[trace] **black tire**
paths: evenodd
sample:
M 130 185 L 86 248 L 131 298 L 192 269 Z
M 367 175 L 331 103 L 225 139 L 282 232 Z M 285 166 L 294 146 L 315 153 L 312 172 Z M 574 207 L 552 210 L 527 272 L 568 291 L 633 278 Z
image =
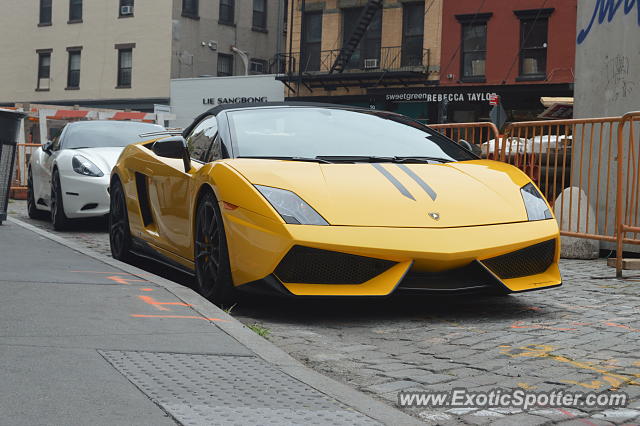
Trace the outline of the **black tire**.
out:
M 201 198 L 197 208 L 194 241 L 194 256 L 196 279 L 198 290 L 202 295 L 220 307 L 227 306 L 234 301 L 236 296 L 231 277 L 228 250 L 223 221 L 216 197 L 210 192 L 206 192 Z
M 115 178 L 112 182 L 110 188 L 110 203 L 109 224 L 109 238 L 112 257 L 118 260 L 126 262 L 130 260 L 132 256 L 130 251 L 132 244 L 131 234 L 129 224 L 124 189 L 119 179 Z
M 45 219 L 47 216 L 47 212 L 37 209 L 36 204 L 33 187 L 33 181 L 31 168 L 28 169 L 27 192 L 27 208 L 28 216 L 33 219 Z
M 65 215 L 62 195 L 63 193 L 59 177 L 59 173 L 57 169 L 55 169 L 52 174 L 51 195 L 51 220 L 55 230 L 65 230 L 69 225 L 69 220 Z

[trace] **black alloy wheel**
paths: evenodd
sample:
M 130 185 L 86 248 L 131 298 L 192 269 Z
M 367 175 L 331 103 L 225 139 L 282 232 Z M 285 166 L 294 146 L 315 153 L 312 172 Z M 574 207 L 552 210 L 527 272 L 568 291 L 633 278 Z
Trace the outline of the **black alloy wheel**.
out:
M 227 305 L 234 300 L 235 293 L 232 282 L 230 270 L 228 251 L 224 226 L 216 198 L 212 192 L 206 192 L 202 197 L 197 208 L 195 234 L 194 255 L 196 278 L 199 293 L 219 306 Z
M 125 194 L 120 180 L 116 178 L 111 182 L 110 195 L 109 232 L 110 247 L 113 258 L 122 261 L 128 261 L 131 257 L 131 238 Z
M 63 202 L 62 191 L 58 170 L 56 168 L 53 172 L 51 183 L 51 199 L 50 203 L 51 211 L 51 220 L 55 230 L 63 230 L 67 228 L 69 224 L 69 220 L 65 215 Z

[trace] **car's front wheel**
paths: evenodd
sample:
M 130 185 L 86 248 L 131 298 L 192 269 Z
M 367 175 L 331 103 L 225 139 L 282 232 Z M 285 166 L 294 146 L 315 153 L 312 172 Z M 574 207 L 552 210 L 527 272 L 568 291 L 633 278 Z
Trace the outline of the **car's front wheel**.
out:
M 64 211 L 63 199 L 62 194 L 63 194 L 58 171 L 57 169 L 53 171 L 51 183 L 51 200 L 50 204 L 51 210 L 51 220 L 55 230 L 63 230 L 67 228 L 69 224 L 69 220 Z
M 231 276 L 228 251 L 224 226 L 216 197 L 213 193 L 207 192 L 202 197 L 197 207 L 194 243 L 195 273 L 199 292 L 220 307 L 233 302 L 235 294 Z
M 129 261 L 132 253 L 130 252 L 132 243 L 127 211 L 125 194 L 121 182 L 116 178 L 111 182 L 110 193 L 109 233 L 111 253 L 113 258 L 122 261 Z
M 32 172 L 30 167 L 28 171 L 27 186 L 27 212 L 29 217 L 33 219 L 42 219 L 46 218 L 46 212 L 37 209 L 34 190 Z

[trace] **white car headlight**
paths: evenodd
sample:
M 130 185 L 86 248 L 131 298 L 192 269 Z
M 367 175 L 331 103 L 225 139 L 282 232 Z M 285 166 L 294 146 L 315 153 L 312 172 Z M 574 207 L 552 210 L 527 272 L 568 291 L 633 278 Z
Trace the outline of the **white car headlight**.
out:
M 259 185 L 254 185 L 258 190 L 269 202 L 280 215 L 286 223 L 291 224 L 316 225 L 329 225 L 325 219 L 321 216 L 310 206 L 296 194 L 287 190 L 271 187 Z
M 74 171 L 82 175 L 94 177 L 101 177 L 105 174 L 93 163 L 91 161 L 80 155 L 75 155 L 72 160 L 72 166 Z
M 544 198 L 533 184 L 530 183 L 521 188 L 521 192 L 527 213 L 529 221 L 533 221 L 551 219 L 552 216 L 548 206 Z

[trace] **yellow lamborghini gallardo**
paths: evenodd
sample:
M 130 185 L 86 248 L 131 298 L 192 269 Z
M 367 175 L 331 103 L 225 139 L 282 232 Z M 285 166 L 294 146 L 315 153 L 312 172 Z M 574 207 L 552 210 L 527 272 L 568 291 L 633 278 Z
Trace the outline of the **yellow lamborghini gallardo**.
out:
M 217 303 L 227 303 L 238 289 L 298 296 L 385 296 L 397 291 L 432 292 L 518 292 L 559 286 L 559 229 L 548 204 L 532 181 L 518 169 L 506 164 L 477 158 L 471 151 L 421 124 L 399 114 L 350 107 L 299 103 L 275 103 L 255 105 L 228 105 L 215 108 L 202 115 L 179 136 L 164 137 L 126 147 L 111 175 L 110 243 L 113 256 L 124 261 L 133 253 L 149 257 L 195 274 L 200 293 Z

